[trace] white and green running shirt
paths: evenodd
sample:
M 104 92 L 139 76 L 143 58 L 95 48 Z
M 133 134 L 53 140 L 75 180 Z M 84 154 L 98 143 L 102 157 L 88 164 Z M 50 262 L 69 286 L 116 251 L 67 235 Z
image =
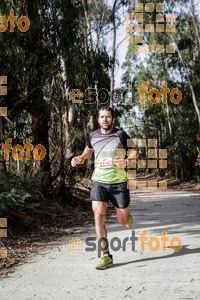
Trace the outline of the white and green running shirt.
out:
M 103 134 L 100 129 L 97 130 L 90 133 L 87 138 L 87 146 L 94 149 L 94 155 L 95 159 L 94 164 L 94 170 L 92 176 L 92 180 L 95 182 L 100 182 L 110 184 L 114 184 L 124 182 L 128 180 L 125 168 L 118 168 L 114 161 L 117 156 L 117 149 L 121 148 L 128 149 L 127 144 L 127 140 L 130 139 L 129 135 L 124 131 L 120 129 L 114 128 L 111 132 L 107 134 Z

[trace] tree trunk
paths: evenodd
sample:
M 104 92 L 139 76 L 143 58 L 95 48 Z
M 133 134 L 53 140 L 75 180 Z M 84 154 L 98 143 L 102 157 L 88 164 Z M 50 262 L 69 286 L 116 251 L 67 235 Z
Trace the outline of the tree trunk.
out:
M 117 31 L 116 26 L 116 20 L 115 11 L 117 3 L 117 0 L 115 0 L 113 6 L 112 12 L 113 30 L 113 40 L 112 47 L 111 64 L 112 64 L 111 71 L 110 89 L 110 107 L 113 107 L 113 101 L 114 99 L 113 94 L 115 82 L 115 70 L 116 52 L 116 35 Z

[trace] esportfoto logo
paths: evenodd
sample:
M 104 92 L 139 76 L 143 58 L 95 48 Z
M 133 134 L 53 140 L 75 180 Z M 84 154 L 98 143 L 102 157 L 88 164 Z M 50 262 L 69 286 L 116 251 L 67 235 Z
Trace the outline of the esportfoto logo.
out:
M 121 250 L 126 251 L 127 242 L 131 240 L 131 249 L 133 252 L 136 251 L 135 245 L 138 240 L 140 247 L 140 251 L 145 252 L 148 248 L 152 252 L 156 252 L 161 248 L 163 252 L 167 252 L 166 251 L 168 247 L 174 252 L 180 251 L 182 247 L 182 243 L 181 239 L 177 236 L 175 236 L 170 239 L 168 235 L 166 230 L 162 230 L 162 234 L 160 237 L 156 236 L 148 237 L 148 230 L 144 230 L 139 237 L 135 236 L 135 232 L 133 229 L 131 237 L 126 237 L 122 240 L 117 237 L 110 238 L 110 243 L 106 237 L 102 237 L 96 242 L 96 237 L 87 237 L 85 240 L 86 248 L 85 246 L 85 251 L 91 252 L 96 251 L 96 249 L 98 253 L 98 257 L 101 257 L 101 252 L 109 249 L 115 252 Z M 75 252 L 80 251 L 78 252 L 84 251 L 83 245 L 84 241 L 79 238 L 81 237 L 73 237 L 69 242 L 69 248 Z
M 7 20 L 5 16 L 0 16 L 0 32 L 5 32 L 8 28 L 8 23 L 9 25 L 9 30 L 10 32 L 14 32 L 15 30 L 15 21 L 16 23 L 18 28 L 21 32 L 25 32 L 29 30 L 30 24 L 30 20 L 25 16 L 21 16 L 19 19 L 17 16 L 16 17 L 13 9 L 11 9 Z

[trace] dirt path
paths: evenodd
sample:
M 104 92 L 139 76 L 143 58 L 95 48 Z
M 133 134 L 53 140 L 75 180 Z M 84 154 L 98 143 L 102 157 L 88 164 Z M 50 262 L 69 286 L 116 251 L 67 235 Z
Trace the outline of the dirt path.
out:
M 170 299 L 200 299 L 200 271 L 199 267 L 200 261 L 200 194 L 181 191 L 176 192 L 171 190 L 163 191 L 139 191 L 131 193 L 132 212 L 134 219 L 134 231 L 125 228 L 117 224 L 115 215 L 111 214 L 107 220 L 109 239 L 117 237 L 112 247 L 125 246 L 117 251 L 111 251 L 114 258 L 114 265 L 105 271 L 96 271 L 95 266 L 98 261 L 97 252 L 85 251 L 86 243 L 75 246 L 83 251 L 73 251 L 69 246 L 69 242 L 74 237 L 79 237 L 84 242 L 86 237 L 95 237 L 93 224 L 85 228 L 76 228 L 76 234 L 70 235 L 63 239 L 52 249 L 48 249 L 33 257 L 25 264 L 17 268 L 15 272 L 0 280 L 0 289 L 1 299 L 8 300 L 32 300 L 57 299 L 61 300 L 100 299 L 146 299 L 151 300 Z M 146 243 L 144 245 L 145 252 L 141 252 L 141 241 L 135 241 L 135 252 L 133 241 L 129 240 L 133 236 L 140 237 L 145 230 L 148 230 Z M 175 236 L 181 240 L 182 248 L 179 252 L 175 252 L 170 247 Z M 168 238 L 166 252 L 163 252 L 161 236 L 162 230 L 166 230 Z M 150 251 L 149 247 L 156 246 L 156 242 L 160 249 L 154 252 Z M 154 244 L 151 239 L 154 235 L 158 238 Z M 123 242 L 126 237 L 127 243 Z

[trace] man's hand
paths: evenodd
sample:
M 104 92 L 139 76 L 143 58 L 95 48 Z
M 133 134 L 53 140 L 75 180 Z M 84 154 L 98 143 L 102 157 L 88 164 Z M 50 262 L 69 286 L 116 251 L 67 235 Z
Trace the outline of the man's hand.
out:
M 71 161 L 71 166 L 74 167 L 79 164 L 83 164 L 85 160 L 86 159 L 82 156 L 76 156 L 78 157 L 74 157 Z
M 90 147 L 86 146 L 82 154 L 79 156 L 74 157 L 71 161 L 71 166 L 74 167 L 79 164 L 83 164 L 87 158 L 91 156 L 94 151 L 94 149 L 92 148 L 88 148 Z

